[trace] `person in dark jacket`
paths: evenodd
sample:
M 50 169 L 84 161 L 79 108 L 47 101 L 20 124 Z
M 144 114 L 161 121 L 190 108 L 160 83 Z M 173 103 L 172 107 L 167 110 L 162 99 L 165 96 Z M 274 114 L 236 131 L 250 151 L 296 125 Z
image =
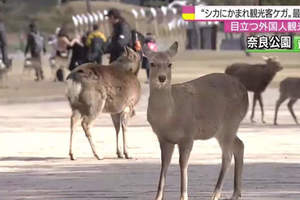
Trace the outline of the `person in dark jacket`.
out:
M 3 63 L 7 66 L 9 62 L 7 54 L 7 42 L 6 35 L 5 26 L 1 18 L 0 19 L 0 52 Z
M 110 43 L 108 46 L 108 53 L 110 53 L 110 59 L 109 61 L 110 63 L 117 59 L 120 55 L 121 56 L 124 50 L 124 47 L 129 46 L 130 46 L 132 38 L 131 37 L 131 29 L 129 25 L 121 15 L 118 9 L 110 9 L 107 15 L 109 19 L 109 21 L 112 25 L 113 26 L 113 30 Z
M 104 52 L 106 43 L 106 39 L 107 40 L 104 34 L 99 30 L 99 26 L 96 24 L 94 24 L 93 27 L 93 31 L 89 34 L 88 35 L 86 43 L 86 47 L 87 46 L 89 50 L 88 57 L 89 62 L 93 62 L 98 64 L 102 64 L 102 56 Z
M 35 23 L 30 23 L 29 26 L 29 32 L 27 36 L 27 42 L 25 50 L 25 59 L 28 52 L 30 52 L 31 56 L 31 61 L 36 64 L 33 65 L 36 67 L 34 67 L 36 75 L 36 79 L 34 80 L 39 81 L 44 79 L 44 77 L 42 67 L 41 57 L 42 51 L 46 52 L 45 43 L 44 39 L 40 34 L 38 31 L 37 26 L 36 27 Z
M 143 42 L 143 44 L 147 45 L 147 48 L 152 51 L 157 52 L 158 50 L 155 38 L 154 38 L 152 33 L 148 32 L 147 34 L 146 32 L 146 36 Z M 145 56 L 143 56 L 142 63 L 142 68 L 146 70 L 146 73 L 147 79 L 145 83 L 149 83 L 150 69 L 150 64 L 148 58 Z
M 72 48 L 72 54 L 69 67 L 69 70 L 73 70 L 74 69 L 78 66 L 85 63 L 89 62 L 88 57 L 88 53 L 89 49 L 86 44 L 87 38 L 87 34 L 85 34 L 81 37 L 81 41 L 82 45 L 78 44 L 80 43 L 75 43 Z

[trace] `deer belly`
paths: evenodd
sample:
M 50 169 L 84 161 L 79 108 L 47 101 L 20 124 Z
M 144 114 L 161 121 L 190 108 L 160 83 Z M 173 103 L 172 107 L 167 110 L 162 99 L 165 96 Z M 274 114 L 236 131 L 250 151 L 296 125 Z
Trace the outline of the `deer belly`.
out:
M 218 125 L 214 122 L 207 121 L 206 123 L 200 123 L 203 125 L 198 126 L 195 131 L 196 131 L 196 133 L 194 139 L 197 140 L 204 140 L 209 139 L 215 136 L 217 132 L 219 129 Z

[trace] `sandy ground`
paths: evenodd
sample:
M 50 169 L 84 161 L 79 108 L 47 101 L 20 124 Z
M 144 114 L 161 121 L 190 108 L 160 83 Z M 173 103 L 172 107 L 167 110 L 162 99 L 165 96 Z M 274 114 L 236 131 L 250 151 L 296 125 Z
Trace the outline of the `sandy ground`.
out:
M 30 77 L 20 77 L 22 58 L 16 55 L 16 60 L 13 71 L 9 75 L 8 87 L 0 90 L 0 200 L 21 199 L 56 199 L 60 200 L 71 199 L 118 199 L 149 200 L 154 199 L 160 168 L 160 152 L 157 140 L 146 120 L 147 101 L 149 90 L 147 84 L 143 84 L 143 96 L 136 109 L 137 114 L 130 122 L 128 133 L 128 144 L 130 152 L 134 159 L 128 160 L 116 159 L 115 150 L 115 135 L 109 115 L 103 114 L 95 123 L 92 132 L 98 152 L 105 156 L 105 160 L 99 161 L 94 159 L 87 140 L 81 128 L 77 127 L 74 143 L 74 153 L 77 157 L 77 161 L 70 161 L 68 157 L 70 109 L 64 97 L 64 84 L 52 82 L 46 67 L 47 80 L 39 83 L 32 82 Z M 253 124 L 249 123 L 249 112 L 241 126 L 238 134 L 245 144 L 245 166 L 243 176 L 243 200 L 273 200 L 282 199 L 295 200 L 300 199 L 300 149 L 299 140 L 300 126 L 295 125 L 284 103 L 280 109 L 278 120 L 280 126 L 272 126 L 275 102 L 278 97 L 277 83 L 287 76 L 299 74 L 300 68 L 296 67 L 299 62 L 299 56 L 291 54 L 287 56 L 279 54 L 286 67 L 275 79 L 270 88 L 263 94 L 265 106 L 267 124 L 261 124 L 259 119 L 260 113 L 257 108 L 256 118 L 259 123 Z M 189 174 L 189 194 L 191 200 L 202 200 L 209 199 L 213 190 L 220 169 L 220 149 L 215 139 L 204 141 L 197 141 L 194 146 L 190 161 Z M 221 72 L 228 63 L 235 61 L 260 62 L 260 54 L 246 59 L 241 52 L 217 54 L 210 52 L 186 52 L 179 55 L 175 61 L 174 74 L 174 82 L 178 82 L 216 71 Z M 168 174 L 166 193 L 167 199 L 179 199 L 179 178 L 178 153 L 176 149 Z M 224 186 L 223 198 L 230 197 L 233 183 L 233 167 L 228 174 Z M 142 84 L 146 78 L 143 71 L 140 76 Z M 300 104 L 295 104 L 295 111 L 300 110 Z

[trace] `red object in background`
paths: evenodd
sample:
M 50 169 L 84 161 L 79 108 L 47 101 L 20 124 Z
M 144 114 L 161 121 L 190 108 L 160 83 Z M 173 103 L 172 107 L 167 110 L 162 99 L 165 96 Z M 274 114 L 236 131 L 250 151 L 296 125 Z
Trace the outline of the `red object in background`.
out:
M 157 52 L 158 50 L 157 46 L 155 42 L 148 42 L 147 44 L 149 49 L 152 51 Z

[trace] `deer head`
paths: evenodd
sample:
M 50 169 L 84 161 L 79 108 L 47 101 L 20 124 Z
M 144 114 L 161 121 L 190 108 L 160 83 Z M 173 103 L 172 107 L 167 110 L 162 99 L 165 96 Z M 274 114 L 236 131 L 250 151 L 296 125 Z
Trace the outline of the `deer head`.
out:
M 149 50 L 145 50 L 145 53 L 149 60 L 150 64 L 150 85 L 156 88 L 165 88 L 170 87 L 171 83 L 171 71 L 172 63 L 171 61 L 172 57 L 176 55 L 178 48 L 178 42 L 174 42 L 167 51 L 161 52 L 153 52 Z
M 125 70 L 125 71 L 129 71 L 136 75 L 138 74 L 141 64 L 141 57 L 139 53 L 134 51 L 134 50 L 128 47 L 125 47 L 124 50 L 123 54 L 115 61 L 111 64 L 119 66 Z
M 278 62 L 278 58 L 277 57 L 273 57 L 269 56 L 270 57 L 264 56 L 263 57 L 263 58 L 267 64 L 267 67 L 272 71 L 276 73 L 277 72 L 282 70 L 283 68 L 279 61 Z

